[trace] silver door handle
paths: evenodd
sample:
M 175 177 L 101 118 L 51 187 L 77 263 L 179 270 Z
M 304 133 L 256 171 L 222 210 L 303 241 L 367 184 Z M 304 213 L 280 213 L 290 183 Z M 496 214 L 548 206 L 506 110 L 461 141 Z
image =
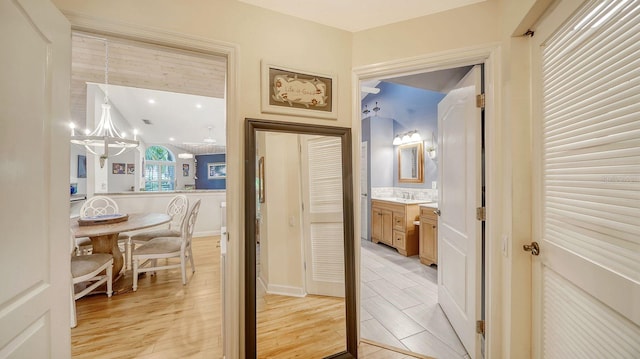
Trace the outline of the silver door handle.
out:
M 433 213 L 439 216 L 441 216 L 441 213 L 439 209 L 437 209 L 433 211 Z

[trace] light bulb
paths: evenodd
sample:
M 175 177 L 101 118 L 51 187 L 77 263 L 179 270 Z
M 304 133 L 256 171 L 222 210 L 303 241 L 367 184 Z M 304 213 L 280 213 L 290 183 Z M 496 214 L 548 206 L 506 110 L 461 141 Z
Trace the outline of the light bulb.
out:
M 417 130 L 411 135 L 410 140 L 413 142 L 419 142 L 421 141 L 421 137 Z

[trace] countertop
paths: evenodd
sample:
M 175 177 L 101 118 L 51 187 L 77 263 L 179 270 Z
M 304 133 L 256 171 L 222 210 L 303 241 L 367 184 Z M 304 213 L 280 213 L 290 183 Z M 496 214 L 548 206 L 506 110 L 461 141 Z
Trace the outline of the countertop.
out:
M 408 199 L 392 197 L 381 197 L 379 198 L 372 198 L 372 200 L 383 201 L 400 204 L 415 204 L 424 205 L 432 203 L 434 203 L 427 200 L 412 199 Z
M 420 204 L 420 207 L 424 207 L 433 208 L 437 209 L 438 207 L 438 203 L 436 202 L 432 202 L 428 203 L 424 203 Z

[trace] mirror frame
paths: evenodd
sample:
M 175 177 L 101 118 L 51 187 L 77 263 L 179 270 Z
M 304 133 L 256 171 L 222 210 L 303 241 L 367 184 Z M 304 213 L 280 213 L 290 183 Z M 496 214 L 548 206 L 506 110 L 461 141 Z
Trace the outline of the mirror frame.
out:
M 256 192 L 256 132 L 261 131 L 310 135 L 332 136 L 341 138 L 342 162 L 343 210 L 345 286 L 346 351 L 334 354 L 326 358 L 357 358 L 357 315 L 355 265 L 355 252 L 353 200 L 352 143 L 350 128 L 254 119 L 247 118 L 245 124 L 245 231 L 245 242 L 244 251 L 245 255 L 244 312 L 244 322 L 245 358 L 256 358 L 257 354 L 256 276 Z
M 403 183 L 423 183 L 424 179 L 424 155 L 423 146 L 422 142 L 418 142 L 414 143 L 406 144 L 398 146 L 398 182 Z M 417 171 L 418 175 L 417 178 L 402 178 L 402 157 L 401 153 L 403 148 L 408 148 L 417 146 Z

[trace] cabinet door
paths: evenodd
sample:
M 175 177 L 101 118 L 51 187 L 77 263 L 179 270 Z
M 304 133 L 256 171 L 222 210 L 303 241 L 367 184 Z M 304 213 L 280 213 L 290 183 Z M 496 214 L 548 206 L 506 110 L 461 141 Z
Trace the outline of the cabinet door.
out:
M 381 210 L 382 228 L 382 236 L 381 241 L 388 245 L 393 246 L 393 221 L 392 216 L 393 218 L 392 212 L 388 210 Z
M 382 240 L 382 214 L 380 209 L 376 207 L 372 207 L 371 230 L 371 238 L 372 242 L 377 243 Z
M 424 264 L 430 265 L 433 264 L 437 264 L 437 221 L 423 217 L 421 217 L 420 226 L 420 261 Z

